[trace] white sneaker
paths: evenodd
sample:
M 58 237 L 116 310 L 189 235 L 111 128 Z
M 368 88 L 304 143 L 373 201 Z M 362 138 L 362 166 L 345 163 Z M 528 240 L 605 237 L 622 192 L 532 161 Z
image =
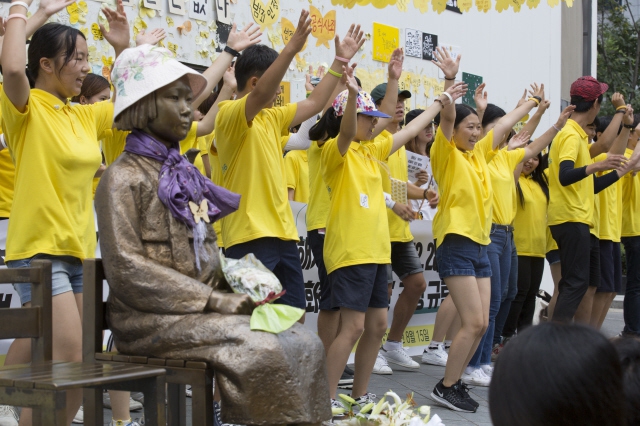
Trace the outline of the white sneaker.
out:
M 382 356 L 380 352 L 379 352 L 373 369 L 372 373 L 382 375 L 389 375 L 394 374 L 392 370 L 389 366 L 386 359 Z
M 486 387 L 490 386 L 491 378 L 487 376 L 481 368 L 476 368 L 469 374 L 463 372 L 462 378 L 462 382 L 467 383 L 465 384 Z
M 140 426 L 140 424 L 136 422 L 131 419 L 124 421 L 119 420 L 117 421 L 112 419 L 110 426 Z
M 0 426 L 18 426 L 19 418 L 16 409 L 12 406 L 4 405 L 0 405 Z
M 428 364 L 442 366 L 446 366 L 448 358 L 448 354 L 445 349 L 443 343 L 437 345 L 436 349 L 429 347 L 424 350 L 421 361 L 425 364 Z
M 409 369 L 419 369 L 420 365 L 411 358 L 406 351 L 404 347 L 394 350 L 386 350 L 382 347 L 379 353 L 389 362 Z
M 84 419 L 83 406 L 81 405 L 72 422 L 72 423 L 77 424 L 82 424 L 84 423 Z
M 493 370 L 494 372 L 494 367 L 491 365 L 482 365 L 481 368 L 483 370 L 484 374 L 490 378 L 492 378 Z

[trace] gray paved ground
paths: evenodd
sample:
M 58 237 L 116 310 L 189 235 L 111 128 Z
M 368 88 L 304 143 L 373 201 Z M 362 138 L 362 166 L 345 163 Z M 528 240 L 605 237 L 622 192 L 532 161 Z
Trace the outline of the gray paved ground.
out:
M 444 372 L 444 367 L 421 365 L 420 370 L 416 371 L 404 371 L 399 368 L 394 370 L 394 374 L 385 376 L 373 375 L 370 384 L 369 392 L 374 393 L 379 397 L 391 389 L 404 398 L 406 394 L 413 392 L 415 401 L 419 405 L 430 405 L 434 414 L 438 414 L 446 426 L 469 425 L 490 426 L 491 422 L 488 407 L 488 388 L 476 387 L 471 390 L 472 397 L 480 403 L 478 411 L 472 414 L 455 412 L 439 406 L 431 400 L 429 396 L 433 388 L 442 377 Z M 611 309 L 602 328 L 603 334 L 608 337 L 613 337 L 621 331 L 624 324 L 621 309 Z M 111 410 L 105 410 L 105 425 L 108 425 L 111 418 Z M 133 414 L 134 419 L 140 416 L 141 412 Z M 187 402 L 190 411 L 191 401 L 188 397 Z M 415 357 L 416 361 L 420 361 L 419 357 Z M 189 413 L 188 425 L 191 421 Z

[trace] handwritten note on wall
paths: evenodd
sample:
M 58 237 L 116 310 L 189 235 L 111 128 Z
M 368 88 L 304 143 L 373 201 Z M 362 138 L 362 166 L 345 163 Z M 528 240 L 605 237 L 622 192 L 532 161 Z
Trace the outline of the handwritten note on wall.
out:
M 336 20 L 336 11 L 332 10 L 328 12 L 323 16 L 321 12 L 315 7 L 311 5 L 310 8 L 310 14 L 312 31 L 312 35 L 317 38 L 317 42 L 316 46 L 324 45 L 325 47 L 330 48 L 328 41 L 332 40 L 335 36 Z
M 267 5 L 260 0 L 251 0 L 251 10 L 254 21 L 263 29 L 272 25 L 278 20 L 280 12 L 280 7 L 279 0 L 268 0 Z
M 427 60 L 430 61 L 434 59 L 433 53 L 438 45 L 438 36 L 433 34 L 422 33 L 422 56 L 423 60 Z
M 373 60 L 385 62 L 389 62 L 393 50 L 399 47 L 400 39 L 399 32 L 399 28 L 386 25 L 381 23 L 373 22 Z
M 286 82 L 282 81 L 280 85 L 280 89 L 281 93 L 277 97 L 274 103 L 274 107 L 279 107 L 284 106 L 290 103 L 291 91 L 290 86 L 290 82 Z
M 405 45 L 404 52 L 405 50 L 405 55 L 413 57 L 422 58 L 422 31 L 413 29 L 406 28 L 405 31 Z

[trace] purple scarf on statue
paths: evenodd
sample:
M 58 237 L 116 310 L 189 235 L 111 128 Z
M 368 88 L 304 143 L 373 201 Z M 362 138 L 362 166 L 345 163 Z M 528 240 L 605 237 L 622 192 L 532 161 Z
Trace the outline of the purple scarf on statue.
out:
M 199 206 L 205 198 L 209 207 L 207 213 L 212 223 L 236 211 L 239 207 L 240 195 L 236 194 L 214 184 L 201 174 L 199 170 L 181 155 L 178 144 L 168 149 L 165 145 L 146 133 L 136 129 L 126 139 L 125 151 L 153 159 L 162 163 L 159 175 L 158 196 L 163 204 L 168 208 L 174 218 L 185 224 L 194 231 L 194 244 L 196 252 L 196 262 L 199 269 L 199 246 L 204 240 L 204 224 L 204 220 L 196 222 L 189 206 L 190 200 Z

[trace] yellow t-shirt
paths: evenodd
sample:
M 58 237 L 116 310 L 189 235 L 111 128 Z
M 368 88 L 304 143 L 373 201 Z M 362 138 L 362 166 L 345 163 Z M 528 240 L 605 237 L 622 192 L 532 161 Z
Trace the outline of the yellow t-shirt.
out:
M 547 224 L 546 229 L 546 253 L 547 253 L 554 250 L 558 250 L 557 242 L 554 240 L 549 227 L 548 226 L 548 216 L 549 212 L 548 201 L 547 203 L 547 220 L 545 223 Z M 547 182 L 549 179 L 549 170 L 547 167 L 544 171 L 546 178 L 547 176 Z
M 586 166 L 592 163 L 588 146 L 588 136 L 580 126 L 573 120 L 569 119 L 563 129 L 558 133 L 551 146 L 549 157 L 549 179 L 550 199 L 548 215 L 549 225 L 555 225 L 567 222 L 578 222 L 587 224 L 590 228 L 594 228 L 594 194 L 593 177 L 589 176 L 571 185 L 562 186 L 559 179 L 560 162 L 568 160 L 573 161 L 575 169 Z
M 222 186 L 222 173 L 218 157 L 218 152 L 216 148 L 213 143 L 214 133 L 210 135 L 205 137 L 207 140 L 207 145 L 209 148 L 209 159 L 211 171 L 211 180 L 215 185 Z M 214 222 L 213 227 L 217 235 L 218 241 L 217 240 L 218 246 L 224 248 L 224 245 L 222 231 L 222 223 L 223 219 Z
M 14 187 L 15 167 L 11 158 L 10 152 L 7 147 L 0 152 L 0 217 L 8 218 L 10 215 L 14 191 Z
M 448 141 L 439 128 L 431 149 L 431 161 L 434 177 L 439 187 L 440 199 L 438 209 L 433 222 L 433 233 L 439 247 L 447 234 L 456 234 L 466 237 L 479 244 L 486 245 L 490 244 L 490 233 L 492 217 L 492 190 L 489 170 L 487 165 L 499 151 L 493 148 L 493 129 L 477 143 L 472 151 L 462 151 L 456 147 L 454 141 Z
M 546 228 L 547 204 L 547 198 L 539 184 L 531 178 L 531 175 L 526 176 L 523 173 L 519 178 L 519 184 L 524 200 L 524 208 L 521 203 L 519 197 L 516 200 L 516 215 L 514 221 L 514 238 L 518 256 L 544 257 L 546 252 L 547 242 Z
M 599 198 L 599 238 L 603 240 L 607 240 L 616 242 L 620 242 L 621 230 L 621 222 L 619 214 L 622 208 L 621 190 L 619 190 L 619 181 L 601 191 L 595 198 Z M 606 154 L 601 154 L 593 161 L 600 161 L 606 158 Z M 596 176 L 602 176 L 616 171 L 609 171 L 607 172 L 598 172 Z
M 633 175 L 633 173 L 628 173 L 620 180 L 621 184 L 622 202 L 622 222 L 621 237 L 631 237 L 640 236 L 640 174 Z M 634 151 L 626 148 L 625 156 L 629 159 Z
M 113 103 L 109 101 L 88 105 L 66 105 L 56 97 L 40 89 L 32 89 L 26 110 L 21 114 L 3 93 L 0 98 L 3 120 L 3 126 L 16 167 L 14 200 L 12 210 L 20 213 L 11 215 L 7 237 L 6 260 L 17 260 L 31 257 L 39 253 L 71 256 L 81 259 L 95 256 L 96 238 L 92 202 L 92 180 L 102 161 L 98 138 L 113 123 Z
M 250 123 L 246 121 L 245 108 L 247 97 L 237 100 L 220 102 L 220 108 L 216 120 L 216 138 L 224 185 L 229 190 L 242 195 L 239 210 L 226 217 L 222 225 L 226 247 L 265 237 L 275 237 L 285 240 L 299 241 L 298 233 L 288 199 L 283 152 L 284 144 L 281 136 L 286 135 L 297 110 L 297 104 L 293 103 L 282 107 L 262 109 Z
M 341 267 L 363 264 L 390 264 L 390 239 L 379 161 L 384 161 L 389 155 L 393 142 L 392 138 L 385 138 L 372 143 L 351 142 L 346 154 L 342 157 L 337 144 L 337 137 L 326 142 L 322 151 L 322 176 L 329 192 L 330 203 L 324 247 L 324 260 L 328 274 Z
M 292 150 L 287 153 L 285 157 L 285 163 L 287 184 L 287 188 L 294 189 L 294 201 L 300 202 L 305 204 L 309 202 L 309 168 L 306 150 Z
M 101 141 L 102 150 L 105 160 L 107 166 L 111 165 L 120 155 L 124 150 L 126 142 L 126 137 L 131 133 L 128 131 L 123 131 L 112 128 L 106 130 L 103 135 L 103 139 Z
M 306 216 L 307 231 L 310 231 L 326 227 L 326 222 L 329 210 L 329 194 L 322 178 L 321 157 L 324 144 L 318 146 L 318 141 L 313 141 L 308 151 L 308 157 L 310 193 Z
M 198 122 L 194 120 L 186 137 L 180 143 L 180 153 L 184 155 L 189 149 L 199 149 L 200 151 L 195 158 L 193 165 L 200 171 L 203 176 L 206 176 L 206 172 L 204 168 L 204 164 L 202 158 L 202 152 L 205 151 L 206 153 L 206 141 L 205 137 L 197 137 Z
M 515 186 L 514 171 L 517 165 L 523 160 L 525 152 L 522 148 L 509 151 L 505 148 L 499 151 L 488 165 L 491 179 L 491 185 L 493 190 L 492 203 L 492 222 L 501 225 L 511 225 L 514 219 L 516 210 L 515 201 Z
M 413 240 L 413 236 L 410 231 L 409 222 L 405 221 L 392 211 L 387 211 L 390 239 L 391 242 L 409 242 Z M 403 146 L 388 157 L 386 163 L 393 178 L 404 182 L 408 182 L 408 174 L 406 148 Z M 380 167 L 384 192 L 391 194 L 391 184 L 389 175 L 384 167 Z M 381 134 L 376 137 L 374 141 L 381 141 L 384 139 L 390 139 L 393 144 L 393 135 L 385 129 Z

